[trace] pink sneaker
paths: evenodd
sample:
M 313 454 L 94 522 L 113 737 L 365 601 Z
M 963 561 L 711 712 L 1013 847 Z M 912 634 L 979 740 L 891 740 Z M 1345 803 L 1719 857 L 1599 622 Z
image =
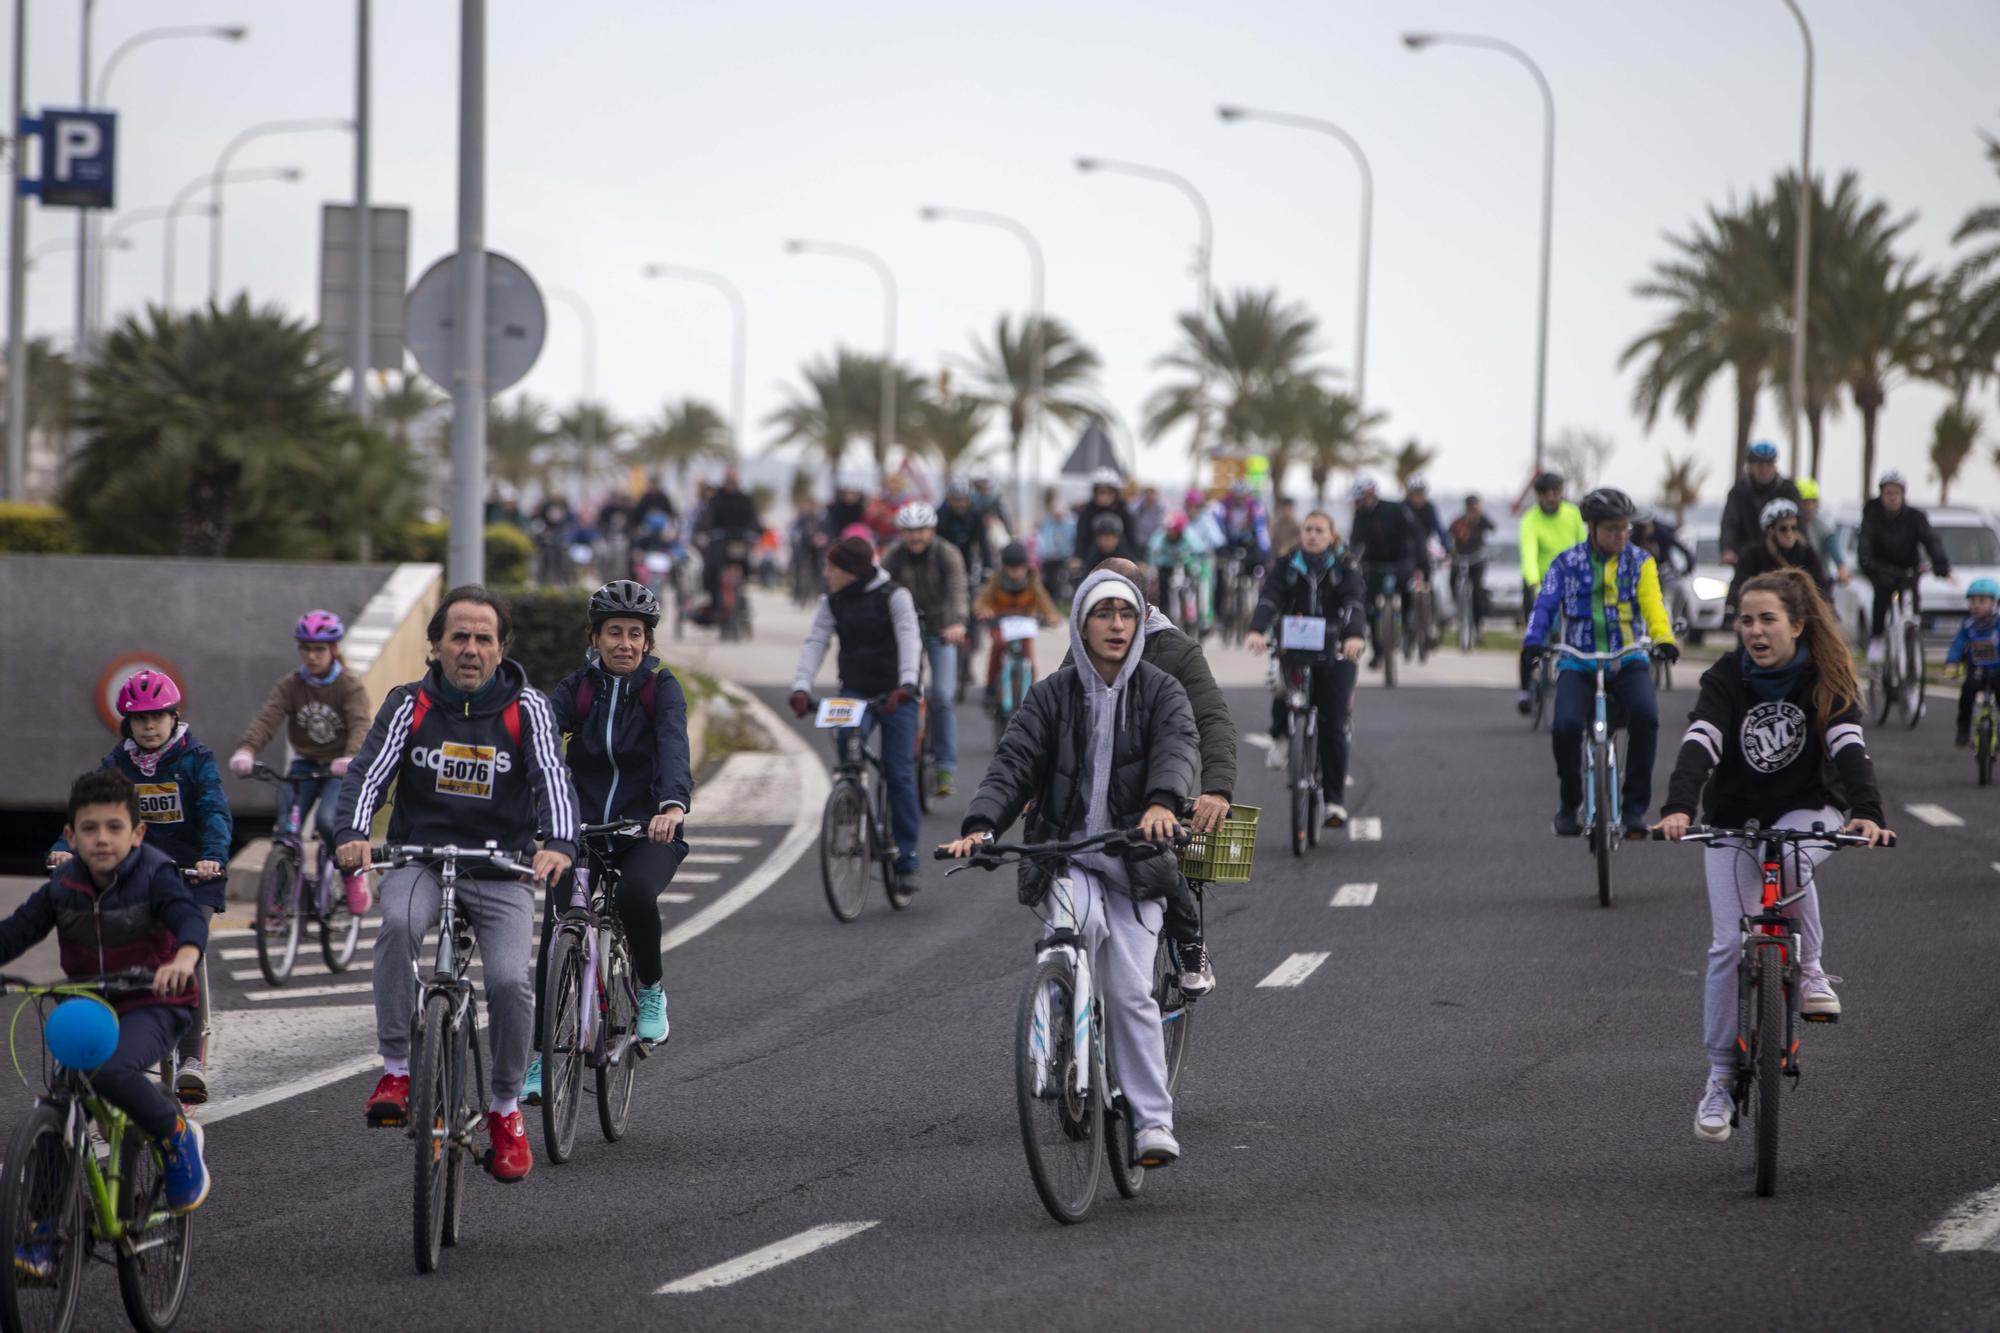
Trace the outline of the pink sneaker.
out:
M 372 905 L 373 900 L 365 872 L 343 877 L 343 887 L 348 908 L 353 915 L 358 918 L 366 915 Z

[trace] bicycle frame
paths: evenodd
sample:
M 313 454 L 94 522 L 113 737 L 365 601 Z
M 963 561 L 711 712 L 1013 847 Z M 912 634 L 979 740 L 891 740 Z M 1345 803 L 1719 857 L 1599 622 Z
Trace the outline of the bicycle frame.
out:
M 1607 684 L 1610 668 L 1650 649 L 1651 641 L 1640 637 L 1629 646 L 1607 652 L 1587 653 L 1560 642 L 1549 645 L 1554 653 L 1591 666 L 1594 679 L 1594 712 L 1592 724 L 1584 742 L 1583 761 L 1585 788 L 1585 828 L 1591 827 L 1598 813 L 1595 777 L 1601 765 L 1609 770 L 1611 790 L 1619 791 L 1618 757 L 1610 726 Z
M 634 842 L 643 836 L 643 825 L 633 822 L 582 830 L 586 864 L 576 867 L 571 904 L 559 917 L 558 930 L 575 930 L 584 936 L 585 962 L 579 1020 L 580 1049 L 587 1050 L 586 1063 L 593 1068 L 620 1063 L 639 1042 L 636 1033 L 626 1034 L 612 1047 L 602 1047 L 598 1026 L 601 997 L 602 960 L 609 957 L 613 933 L 623 933 L 617 913 L 606 889 L 607 882 L 616 882 L 618 872 L 611 868 L 605 850 L 588 840 L 593 832 L 621 833 Z M 635 992 L 629 997 L 636 1009 L 638 996 Z

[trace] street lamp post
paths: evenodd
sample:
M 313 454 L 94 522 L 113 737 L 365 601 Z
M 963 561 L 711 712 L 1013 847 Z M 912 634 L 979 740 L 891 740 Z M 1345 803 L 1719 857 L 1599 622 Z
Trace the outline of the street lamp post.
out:
M 897 382 L 896 356 L 898 291 L 893 272 L 880 256 L 864 248 L 847 244 L 805 239 L 788 239 L 784 245 L 788 254 L 816 254 L 850 259 L 865 264 L 875 271 L 884 287 L 884 325 L 880 396 L 881 402 L 879 429 L 882 446 L 880 466 L 886 484 L 889 448 L 895 441 Z
M 1361 185 L 1360 245 L 1354 364 L 1354 379 L 1357 416 L 1365 416 L 1367 352 L 1371 264 L 1373 179 L 1369 160 L 1357 141 L 1342 128 L 1324 119 L 1234 106 L 1218 107 L 1218 115 L 1224 122 L 1257 121 L 1320 132 L 1333 137 L 1351 152 L 1359 169 Z
M 1531 73 L 1541 93 L 1545 110 L 1536 372 L 1533 441 L 1535 473 L 1542 471 L 1544 441 L 1554 155 L 1555 111 L 1552 90 L 1538 65 L 1521 49 L 1503 40 L 1479 35 L 1447 33 L 1405 33 L 1402 40 L 1410 50 L 1417 53 L 1432 45 L 1458 45 L 1498 51 L 1517 60 Z
M 125 233 L 138 223 L 165 220 L 175 212 L 170 206 L 154 206 L 118 215 L 102 238 L 93 242 L 91 288 L 93 304 L 89 325 L 94 337 L 102 331 L 108 302 L 106 296 L 108 279 L 104 261 L 104 250 L 125 250 L 130 248 L 130 242 L 122 239 Z M 190 204 L 184 211 L 206 216 L 210 208 L 207 203 Z
M 1784 0 L 1797 22 L 1805 46 L 1802 146 L 1798 189 L 1795 255 L 1794 309 L 1789 420 L 1791 475 L 1799 476 L 1801 451 L 1800 418 L 1805 391 L 1805 372 L 1811 227 L 1815 199 L 1810 166 L 1813 92 L 1814 88 L 1814 47 L 1808 23 L 1796 0 Z
M 373 236 L 370 179 L 371 65 L 370 0 L 357 0 L 356 86 L 354 127 L 354 292 L 351 312 L 350 361 L 350 409 L 365 421 L 370 409 L 367 380 L 372 364 Z M 219 224 L 218 220 L 216 257 L 211 273 L 219 270 Z
M 210 172 L 192 180 L 177 193 L 165 216 L 165 234 L 163 244 L 163 308 L 171 310 L 173 306 L 173 295 L 178 217 L 187 210 L 194 195 L 204 188 L 214 189 L 222 182 L 237 183 L 272 179 L 294 182 L 302 178 L 304 172 L 298 167 L 262 167 L 239 169 L 219 178 Z M 218 205 L 211 199 L 208 209 L 214 214 Z M 220 219 L 217 215 L 212 221 L 219 223 Z
M 486 0 L 461 0 L 460 85 L 458 132 L 457 243 L 453 274 L 452 384 L 450 522 L 448 577 L 453 585 L 484 583 L 483 507 L 486 465 L 486 349 L 485 148 Z
M 255 139 L 277 135 L 331 131 L 355 131 L 355 122 L 342 118 L 316 118 L 265 122 L 248 127 L 229 141 L 218 155 L 210 177 L 211 218 L 209 296 L 211 302 L 219 302 L 223 253 L 223 230 L 224 220 L 223 187 L 227 180 L 230 161 L 239 150 Z
M 747 310 L 741 293 L 735 284 L 721 274 L 708 270 L 667 263 L 653 263 L 645 266 L 642 274 L 648 278 L 674 278 L 703 284 L 721 293 L 730 306 L 732 319 L 731 421 L 735 446 L 739 454 L 746 448 L 747 424 L 745 420 L 745 380 L 747 345 Z
M 26 194 L 19 188 L 25 166 L 18 126 L 26 119 L 25 94 L 27 25 L 26 18 L 27 0 L 14 0 L 12 73 L 13 174 L 7 185 L 9 200 L 7 327 L 5 495 L 9 501 L 24 501 L 26 386 L 25 298 Z
M 1025 450 L 1029 461 L 1025 470 L 1019 451 L 1013 459 L 1016 523 L 1025 531 L 1031 521 L 1029 477 L 1038 496 L 1041 479 L 1041 444 L 1046 348 L 1045 309 L 1045 269 L 1042 249 L 1032 232 L 1017 220 L 999 213 L 950 207 L 928 206 L 919 209 L 919 216 L 925 221 L 955 221 L 1004 229 L 1023 242 L 1030 260 L 1030 316 L 1032 331 L 1029 349 L 1028 419 L 1025 434 Z

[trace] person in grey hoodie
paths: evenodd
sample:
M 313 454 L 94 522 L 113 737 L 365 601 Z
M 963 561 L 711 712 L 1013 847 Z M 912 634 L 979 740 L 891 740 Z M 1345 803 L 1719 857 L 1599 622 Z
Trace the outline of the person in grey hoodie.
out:
M 944 846 L 949 855 L 963 857 L 1012 824 L 1033 803 L 1024 836 L 1029 842 L 1066 841 L 1115 829 L 1138 828 L 1149 840 L 1164 841 L 1177 829 L 1176 812 L 1195 794 L 1200 770 L 1199 739 L 1186 691 L 1173 677 L 1142 660 L 1148 607 L 1136 583 L 1120 574 L 1099 570 L 1085 579 L 1075 598 L 1070 625 L 1074 661 L 1031 687 L 969 807 L 958 839 Z M 1058 878 L 1065 879 L 1076 919 L 1102 983 L 1113 1076 L 1125 1094 L 1137 1128 L 1136 1157 L 1146 1167 L 1166 1166 L 1178 1158 L 1160 1015 L 1151 980 L 1165 900 L 1182 887 L 1176 858 L 1160 855 L 1133 861 L 1102 852 L 1077 855 L 1056 871 L 1030 864 L 1022 867 L 1022 901 L 1038 905 Z

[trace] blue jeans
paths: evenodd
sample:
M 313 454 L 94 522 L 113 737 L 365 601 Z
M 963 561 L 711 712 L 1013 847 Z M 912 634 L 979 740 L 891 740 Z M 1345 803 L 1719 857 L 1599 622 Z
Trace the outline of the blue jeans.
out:
M 301 812 L 311 811 L 315 830 L 322 842 L 330 849 L 335 839 L 335 822 L 340 798 L 341 778 L 316 776 L 318 767 L 310 760 L 295 759 L 286 773 L 287 778 L 295 787 L 297 805 Z M 289 825 L 290 813 L 288 809 L 279 811 L 281 824 Z M 296 833 L 297 829 L 286 827 L 284 831 Z
M 915 780 L 915 748 L 919 709 L 913 704 L 905 704 L 892 715 L 883 715 L 879 709 L 870 706 L 858 728 L 846 728 L 836 733 L 837 749 L 844 759 L 857 736 L 864 746 L 879 720 L 883 732 L 882 761 L 888 784 L 892 829 L 898 852 L 896 868 L 900 873 L 914 873 L 918 867 L 918 842 L 920 835 L 920 812 Z
M 929 661 L 930 675 L 929 694 L 930 748 L 935 766 L 941 771 L 954 771 L 956 766 L 956 736 L 954 702 L 957 688 L 959 647 L 939 637 L 925 636 L 924 649 Z
M 1642 657 L 1624 663 L 1610 673 L 1607 682 L 1608 718 L 1614 727 L 1622 724 L 1628 735 L 1621 818 L 1639 818 L 1648 810 L 1659 723 L 1658 706 L 1649 663 Z M 1575 812 L 1583 802 L 1581 744 L 1594 716 L 1595 674 L 1583 671 L 1557 671 L 1553 723 L 1553 749 L 1559 778 L 1562 810 Z

